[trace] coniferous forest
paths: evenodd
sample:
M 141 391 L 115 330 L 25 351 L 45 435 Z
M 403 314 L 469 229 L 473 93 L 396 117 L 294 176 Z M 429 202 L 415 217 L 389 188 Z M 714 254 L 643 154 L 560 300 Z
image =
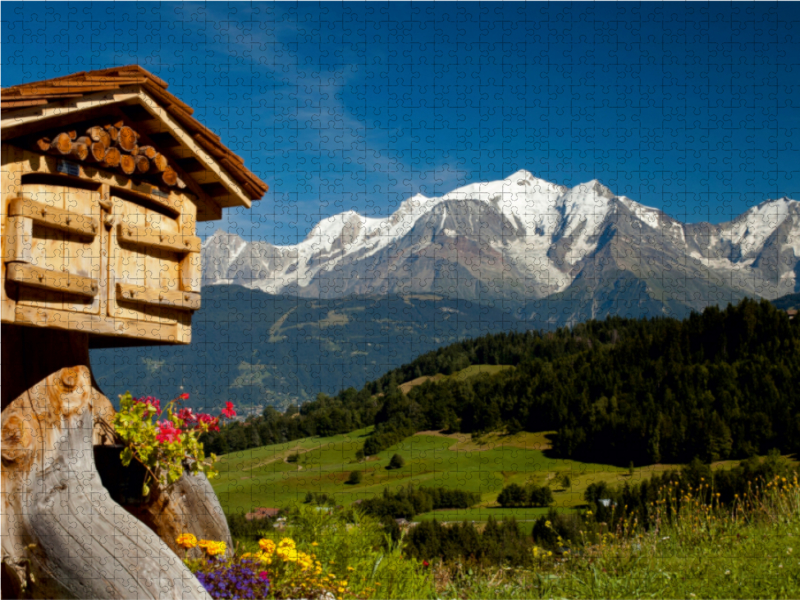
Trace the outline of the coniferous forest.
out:
M 548 332 L 495 334 L 454 344 L 422 356 L 358 390 L 350 388 L 333 397 L 320 394 L 316 400 L 280 413 L 270 407 L 247 424 L 236 423 L 208 436 L 206 449 L 222 453 L 316 435 L 329 436 L 372 425 L 376 427 L 364 443 L 364 454 L 373 455 L 417 431 L 434 429 L 478 433 L 495 430 L 553 431 L 553 453 L 560 457 L 616 464 L 685 463 L 696 457 L 708 461 L 764 454 L 775 447 L 784 453 L 800 450 L 800 323 L 768 302 L 747 299 L 723 310 L 713 306 L 682 321 L 669 318 L 629 319 L 614 317 Z M 472 365 L 514 365 L 496 374 L 425 382 L 404 394 L 397 385 L 421 376 L 449 375 Z

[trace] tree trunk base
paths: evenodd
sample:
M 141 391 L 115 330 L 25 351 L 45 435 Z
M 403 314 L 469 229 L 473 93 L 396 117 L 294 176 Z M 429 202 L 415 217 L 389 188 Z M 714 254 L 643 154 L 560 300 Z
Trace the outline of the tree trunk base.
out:
M 179 557 L 158 535 L 168 536 L 192 523 L 199 533 L 214 520 L 218 533 L 228 530 L 212 518 L 225 519 L 207 497 L 191 484 L 185 488 L 185 497 L 200 497 L 198 503 L 179 498 L 169 502 L 175 515 L 167 531 L 156 523 L 153 530 L 113 501 L 103 486 L 94 464 L 93 445 L 111 443 L 107 426 L 113 419 L 113 406 L 97 388 L 89 369 L 88 334 L 2 326 L 2 492 L 0 496 L 2 543 L 2 597 L 59 598 L 210 598 Z M 177 506 L 189 511 L 209 506 L 209 519 L 186 518 Z M 214 496 L 206 478 L 207 492 Z

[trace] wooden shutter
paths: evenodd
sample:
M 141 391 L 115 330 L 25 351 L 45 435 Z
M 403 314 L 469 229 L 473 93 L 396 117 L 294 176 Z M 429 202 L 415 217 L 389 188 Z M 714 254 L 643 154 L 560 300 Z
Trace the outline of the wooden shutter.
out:
M 99 202 L 99 191 L 49 183 L 23 183 L 20 188 L 20 194 L 9 202 L 7 236 L 7 279 L 19 283 L 19 304 L 39 308 L 64 310 L 92 314 L 100 314 L 100 282 L 102 270 L 102 247 L 101 210 Z
M 181 227 L 178 215 L 170 215 L 131 199 L 112 196 L 112 213 L 115 217 L 115 223 L 110 232 L 109 275 L 109 316 L 164 324 L 173 323 L 186 323 L 188 314 L 200 307 L 200 295 L 194 290 L 185 286 L 182 277 L 182 264 L 200 252 L 200 241 L 198 237 L 186 233 Z

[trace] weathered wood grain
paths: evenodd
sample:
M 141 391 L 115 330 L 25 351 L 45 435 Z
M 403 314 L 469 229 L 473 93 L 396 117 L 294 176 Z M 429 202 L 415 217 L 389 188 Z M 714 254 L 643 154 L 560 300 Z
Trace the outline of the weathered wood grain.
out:
M 95 389 L 88 366 L 88 335 L 75 333 L 44 332 L 11 326 L 3 331 L 2 494 L 2 555 L 4 596 L 47 598 L 209 598 L 179 558 L 155 532 L 110 499 L 95 469 L 91 444 L 97 439 L 95 422 L 110 419 L 110 403 Z M 33 342 L 48 341 L 46 354 Z M 16 351 L 5 348 L 10 341 Z M 10 395 L 18 393 L 17 397 L 9 402 Z M 41 378 L 29 387 L 27 382 Z

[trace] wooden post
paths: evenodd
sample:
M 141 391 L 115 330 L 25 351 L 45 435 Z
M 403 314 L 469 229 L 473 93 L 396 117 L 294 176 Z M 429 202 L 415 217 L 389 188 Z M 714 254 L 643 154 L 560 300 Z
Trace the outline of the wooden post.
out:
M 147 525 L 115 503 L 104 489 L 94 463 L 93 445 L 111 442 L 104 435 L 115 410 L 98 389 L 89 369 L 88 334 L 17 326 L 2 325 L 2 518 L 2 597 L 77 598 L 208 598 L 207 594 L 174 551 L 174 535 L 186 531 L 207 539 L 231 540 L 217 500 L 205 477 L 185 477 L 167 494 L 156 495 L 154 506 L 136 509 L 154 516 Z

